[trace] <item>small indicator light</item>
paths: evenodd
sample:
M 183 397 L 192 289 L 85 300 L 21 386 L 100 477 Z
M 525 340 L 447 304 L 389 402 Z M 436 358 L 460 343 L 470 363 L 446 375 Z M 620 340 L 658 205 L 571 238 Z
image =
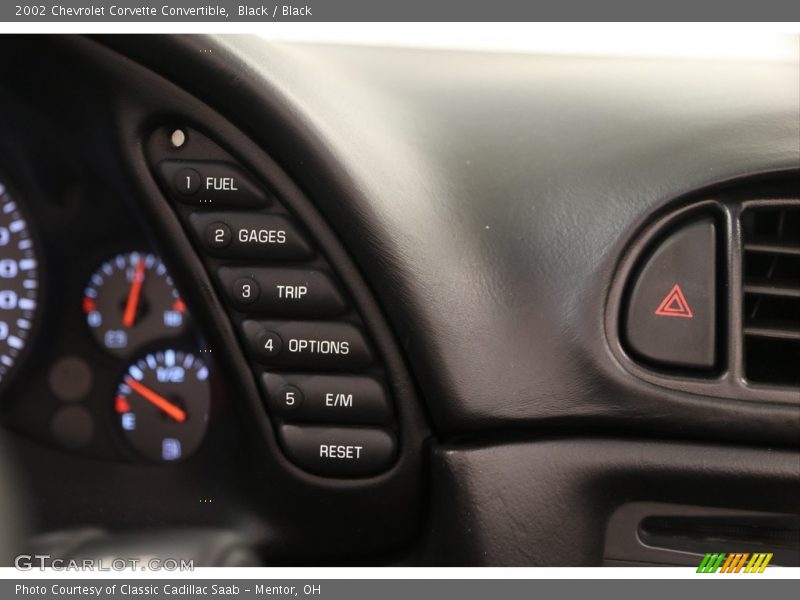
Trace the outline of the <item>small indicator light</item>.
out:
M 170 141 L 174 148 L 179 148 L 185 144 L 186 138 L 185 132 L 181 129 L 175 129 L 172 133 L 170 137 Z

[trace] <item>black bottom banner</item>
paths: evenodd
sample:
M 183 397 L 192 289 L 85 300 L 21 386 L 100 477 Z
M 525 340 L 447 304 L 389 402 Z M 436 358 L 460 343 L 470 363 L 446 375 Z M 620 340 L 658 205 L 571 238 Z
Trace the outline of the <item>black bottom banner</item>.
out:
M 327 600 L 355 600 L 359 599 L 402 600 L 429 598 L 457 598 L 461 600 L 496 600 L 508 598 L 530 598 L 559 596 L 573 598 L 630 598 L 654 600 L 675 600 L 702 595 L 707 598 L 723 597 L 727 600 L 750 599 L 754 597 L 791 597 L 797 590 L 797 581 L 771 578 L 751 578 L 719 576 L 713 579 L 699 575 L 697 580 L 691 579 L 595 579 L 564 580 L 550 579 L 332 579 L 308 580 L 298 579 L 275 581 L 263 580 L 183 579 L 171 581 L 166 579 L 134 580 L 116 580 L 106 579 L 86 580 L 68 579 L 61 581 L 53 579 L 0 581 L 0 599 L 79 600 L 90 598 L 106 600 L 129 600 L 133 598 L 207 600 L 211 598 L 242 599 L 276 598 L 317 598 Z

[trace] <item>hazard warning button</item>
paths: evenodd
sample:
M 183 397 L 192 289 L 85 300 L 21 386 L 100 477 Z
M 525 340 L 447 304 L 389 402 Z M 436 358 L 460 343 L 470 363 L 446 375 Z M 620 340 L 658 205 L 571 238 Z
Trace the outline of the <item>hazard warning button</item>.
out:
M 641 361 L 657 365 L 708 369 L 714 366 L 716 342 L 716 238 L 714 221 L 710 218 L 703 218 L 679 229 L 661 241 L 644 259 L 634 277 L 623 316 L 623 337 L 632 355 Z

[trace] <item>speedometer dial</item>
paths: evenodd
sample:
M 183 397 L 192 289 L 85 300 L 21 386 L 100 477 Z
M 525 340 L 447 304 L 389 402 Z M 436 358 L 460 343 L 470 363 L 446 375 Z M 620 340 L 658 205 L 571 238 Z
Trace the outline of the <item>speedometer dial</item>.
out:
M 3 184 L 0 182 L 0 385 L 6 379 L 8 374 L 18 361 L 19 356 L 26 346 L 33 324 L 37 303 L 38 280 L 37 273 L 37 260 L 33 241 L 29 232 L 28 225 L 17 204 Z

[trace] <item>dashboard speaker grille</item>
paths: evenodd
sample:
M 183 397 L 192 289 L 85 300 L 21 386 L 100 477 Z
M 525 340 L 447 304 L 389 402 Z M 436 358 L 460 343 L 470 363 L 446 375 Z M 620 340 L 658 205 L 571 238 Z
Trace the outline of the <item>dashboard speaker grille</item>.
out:
M 750 381 L 795 386 L 800 385 L 800 206 L 776 207 L 748 207 L 742 219 L 744 250 L 744 328 L 745 374 Z

